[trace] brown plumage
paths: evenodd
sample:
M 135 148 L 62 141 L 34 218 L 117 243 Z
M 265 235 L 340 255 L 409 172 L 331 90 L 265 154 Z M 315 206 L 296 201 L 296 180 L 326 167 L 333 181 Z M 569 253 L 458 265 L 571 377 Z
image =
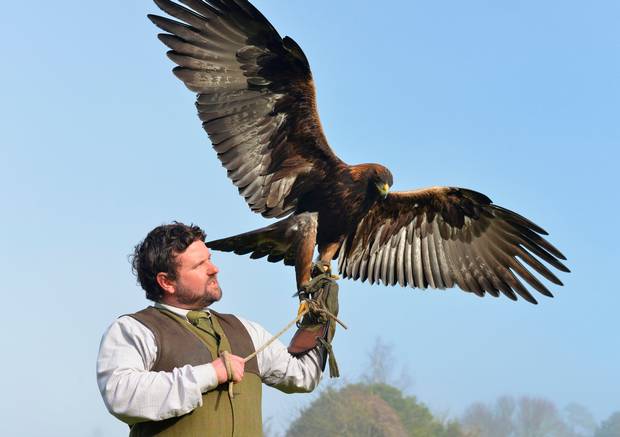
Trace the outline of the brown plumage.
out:
M 563 271 L 569 271 L 561 262 L 565 257 L 541 236 L 545 231 L 524 217 L 495 205 L 484 195 L 467 189 L 440 187 L 404 192 L 386 193 L 393 181 L 389 169 L 377 164 L 347 165 L 332 151 L 323 133 L 317 111 L 314 85 L 308 61 L 300 47 L 289 37 L 282 38 L 261 13 L 246 0 L 179 0 L 183 5 L 167 0 L 154 0 L 161 9 L 179 21 L 153 15 L 148 17 L 166 33 L 158 36 L 170 49 L 167 56 L 178 65 L 173 71 L 197 97 L 198 114 L 218 156 L 233 182 L 252 210 L 266 217 L 288 217 L 262 229 L 207 243 L 210 248 L 242 254 L 251 253 L 252 258 L 268 257 L 268 261 L 295 265 L 298 288 L 310 279 L 314 247 L 318 246 L 319 260 L 328 265 L 337 256 L 342 276 L 369 282 L 425 288 L 443 288 L 456 286 L 479 295 L 502 293 L 512 299 L 519 295 L 533 304 L 537 302 L 515 273 L 544 295 L 551 296 L 550 292 L 517 258 L 552 282 L 561 285 L 559 280 L 538 258 Z

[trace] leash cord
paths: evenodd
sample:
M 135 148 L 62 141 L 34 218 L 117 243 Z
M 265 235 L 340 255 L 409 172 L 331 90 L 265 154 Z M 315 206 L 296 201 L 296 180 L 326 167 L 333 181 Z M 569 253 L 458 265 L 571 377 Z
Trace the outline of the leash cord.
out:
M 244 358 L 244 362 L 246 363 L 253 358 L 259 353 L 266 349 L 269 345 L 282 335 L 295 324 L 299 322 L 309 311 L 309 307 L 307 307 L 302 311 L 290 322 L 281 330 L 276 334 L 269 340 L 253 353 Z M 221 354 L 225 364 L 227 372 L 230 367 L 230 359 L 228 353 Z M 232 379 L 229 381 L 228 392 L 230 399 L 234 399 L 233 389 L 234 383 Z M 231 373 L 228 373 L 229 378 L 232 378 Z
M 346 325 L 324 307 L 313 300 L 306 300 L 305 303 L 307 304 L 303 310 L 283 328 L 270 339 L 254 352 L 244 358 L 244 363 L 246 363 L 268 347 L 273 342 L 287 331 L 295 324 L 301 321 L 304 316 L 311 311 L 315 313 L 323 313 L 334 320 L 341 325 L 344 329 L 348 329 Z M 232 370 L 228 353 L 224 353 L 222 356 L 229 378 L 228 393 L 231 400 L 234 398 L 233 389 L 234 383 L 232 379 Z

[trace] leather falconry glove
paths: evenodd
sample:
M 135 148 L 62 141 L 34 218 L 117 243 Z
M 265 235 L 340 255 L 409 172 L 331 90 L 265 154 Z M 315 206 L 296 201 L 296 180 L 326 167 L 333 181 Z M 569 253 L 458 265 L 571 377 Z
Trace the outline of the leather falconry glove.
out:
M 323 273 L 313 278 L 300 294 L 300 299 L 305 299 L 309 307 L 309 311 L 297 325 L 298 329 L 294 335 L 288 347 L 289 353 L 295 356 L 301 356 L 320 345 L 325 351 L 322 368 L 324 371 L 327 358 L 329 356 L 330 377 L 339 377 L 339 369 L 332 349 L 331 342 L 335 334 L 336 324 L 334 317 L 337 317 L 339 308 L 338 301 L 338 295 L 339 287 L 335 280 L 330 273 Z

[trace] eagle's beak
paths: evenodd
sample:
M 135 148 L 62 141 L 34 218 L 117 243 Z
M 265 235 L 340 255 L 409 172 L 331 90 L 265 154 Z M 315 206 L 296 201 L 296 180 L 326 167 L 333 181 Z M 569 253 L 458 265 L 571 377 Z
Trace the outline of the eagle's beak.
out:
M 378 190 L 381 196 L 381 197 L 385 199 L 387 197 L 389 190 L 390 186 L 386 183 L 385 183 L 381 185 L 377 185 Z

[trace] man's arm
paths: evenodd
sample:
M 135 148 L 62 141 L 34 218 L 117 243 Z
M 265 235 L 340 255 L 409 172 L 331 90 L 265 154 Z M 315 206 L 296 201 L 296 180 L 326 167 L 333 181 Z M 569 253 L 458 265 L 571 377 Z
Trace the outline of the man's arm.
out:
M 271 345 L 257 355 L 258 366 L 261 378 L 264 383 L 287 393 L 300 392 L 310 392 L 318 385 L 322 374 L 323 353 L 322 348 L 318 347 L 299 357 L 292 356 L 280 340 L 275 340 Z M 272 338 L 271 334 L 258 324 L 239 318 L 252 339 L 255 349 L 259 348 Z
M 138 321 L 128 316 L 123 316 L 115 321 L 104 335 L 101 342 L 97 364 L 97 380 L 105 405 L 111 413 L 121 420 L 129 424 L 145 421 L 156 421 L 186 414 L 202 404 L 202 394 L 218 386 L 218 376 L 213 363 L 195 366 L 187 365 L 169 372 L 150 372 L 157 355 L 157 349 L 153 333 Z

